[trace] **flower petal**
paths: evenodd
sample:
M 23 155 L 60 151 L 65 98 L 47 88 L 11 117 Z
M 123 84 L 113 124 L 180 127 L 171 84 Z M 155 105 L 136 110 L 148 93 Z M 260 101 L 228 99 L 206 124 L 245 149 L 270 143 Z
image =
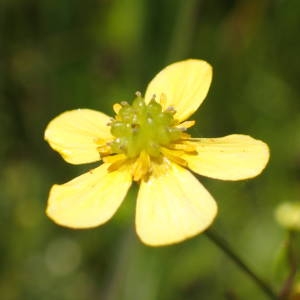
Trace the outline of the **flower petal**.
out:
M 191 59 L 183 61 L 177 62 L 170 65 L 165 68 L 155 76 L 153 80 L 149 84 L 145 96 L 146 103 L 148 103 L 155 94 L 158 101 L 163 93 L 166 97 L 166 103 L 162 103 L 165 109 L 170 106 L 174 107 L 176 111 L 175 117 L 178 121 L 182 121 L 186 119 L 196 111 L 206 97 L 212 78 L 212 67 L 206 62 L 202 60 Z
M 187 161 L 189 169 L 201 175 L 213 178 L 225 180 L 239 180 L 254 177 L 260 174 L 265 167 L 269 159 L 269 147 L 263 142 L 246 135 L 241 135 L 235 134 L 219 138 L 207 138 L 193 139 L 193 143 L 196 147 L 198 154 L 196 155 L 190 155 L 186 154 L 181 157 Z
M 213 198 L 197 179 L 187 170 L 180 167 L 175 164 L 171 163 L 169 170 L 163 173 L 159 176 L 151 176 L 148 181 L 142 181 L 138 195 L 136 214 L 136 227 L 137 233 L 141 240 L 146 244 L 154 246 L 160 246 L 179 242 L 191 237 L 205 230 L 212 222 L 217 212 L 217 207 Z
M 104 164 L 99 167 L 84 174 L 62 185 L 54 185 L 51 190 L 48 201 L 47 214 L 53 221 L 61 225 L 73 228 L 85 228 L 94 227 L 104 223 L 110 219 L 116 211 L 122 202 L 132 182 L 130 173 L 126 169 L 109 172 L 107 169 L 110 164 Z
M 76 110 L 68 111 L 63 113 L 52 120 L 47 127 L 45 133 L 45 138 L 53 149 L 59 152 L 66 161 L 73 164 L 89 163 L 100 160 L 100 155 L 97 149 L 99 142 L 108 140 L 112 138 L 110 131 L 110 127 L 106 125 L 110 121 L 110 117 L 100 112 L 88 109 L 78 109 Z

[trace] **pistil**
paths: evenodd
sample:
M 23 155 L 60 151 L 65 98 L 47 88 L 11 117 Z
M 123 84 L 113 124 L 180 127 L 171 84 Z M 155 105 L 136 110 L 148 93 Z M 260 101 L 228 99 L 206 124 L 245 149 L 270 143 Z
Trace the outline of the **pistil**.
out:
M 126 163 L 130 166 L 133 178 L 136 181 L 147 178 L 153 170 L 153 164 L 157 165 L 165 161 L 165 158 L 184 166 L 188 164 L 180 157 L 185 151 L 191 154 L 196 151 L 193 147 L 185 143 L 184 140 L 188 139 L 189 135 L 185 133 L 186 129 L 194 125 L 194 121 L 187 121 L 180 124 L 174 119 L 175 109 L 171 106 L 164 110 L 161 104 L 156 101 L 154 96 L 147 105 L 139 92 L 137 95 L 131 106 L 126 102 L 117 103 L 113 107 L 116 115 L 108 125 L 111 127 L 111 133 L 115 138 L 109 143 L 99 145 L 98 150 L 104 161 L 111 164 L 109 170 L 113 171 L 119 168 Z M 162 100 L 166 100 L 164 95 Z

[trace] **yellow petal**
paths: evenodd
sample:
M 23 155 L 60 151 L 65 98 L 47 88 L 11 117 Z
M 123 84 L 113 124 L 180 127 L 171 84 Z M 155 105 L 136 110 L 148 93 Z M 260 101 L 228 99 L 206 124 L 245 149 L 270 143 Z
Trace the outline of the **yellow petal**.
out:
M 104 164 L 99 167 L 84 174 L 62 185 L 54 185 L 51 190 L 48 201 L 47 214 L 53 221 L 61 225 L 73 228 L 85 228 L 94 227 L 104 223 L 110 219 L 119 207 L 125 196 L 131 184 L 131 176 L 126 169 L 111 172 L 107 171 L 109 164 Z
M 209 138 L 193 139 L 198 153 L 197 155 L 190 155 L 186 154 L 181 157 L 187 161 L 189 169 L 201 175 L 224 180 L 238 180 L 250 178 L 259 175 L 265 167 L 269 159 L 269 148 L 264 142 L 254 139 L 250 136 L 234 134 L 219 138 Z
M 171 163 L 168 171 L 163 173 L 159 176 L 151 176 L 148 181 L 142 181 L 138 195 L 136 214 L 136 227 L 137 233 L 141 240 L 146 244 L 154 246 L 160 246 L 179 242 L 191 237 L 205 230 L 212 222 L 217 212 L 217 207 L 213 198 L 197 179 L 187 170 L 183 168 Z
M 76 110 L 68 111 L 63 113 L 52 120 L 47 127 L 45 133 L 45 138 L 53 149 L 59 152 L 66 161 L 73 164 L 89 163 L 100 160 L 100 155 L 97 148 L 101 142 L 111 139 L 110 128 L 107 124 L 110 120 L 110 117 L 100 112 L 88 109 L 78 109 Z
M 191 59 L 183 61 L 177 62 L 170 65 L 157 74 L 149 84 L 145 95 L 145 99 L 147 103 L 152 99 L 153 95 L 155 95 L 157 100 L 159 100 L 161 96 L 165 97 L 163 105 L 165 109 L 170 106 L 174 107 L 176 111 L 175 118 L 180 121 L 187 119 L 192 114 L 196 111 L 206 97 L 212 78 L 212 67 L 206 62 L 202 60 Z

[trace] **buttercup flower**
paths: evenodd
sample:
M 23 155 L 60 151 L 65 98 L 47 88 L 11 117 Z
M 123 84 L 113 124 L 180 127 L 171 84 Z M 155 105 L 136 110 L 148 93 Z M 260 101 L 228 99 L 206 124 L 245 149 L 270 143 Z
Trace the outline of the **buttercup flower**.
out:
M 277 208 L 275 212 L 275 217 L 278 223 L 283 227 L 289 230 L 291 230 L 300 231 L 300 204 L 299 200 L 294 202 L 284 202 L 280 204 Z
M 188 169 L 201 175 L 224 180 L 239 180 L 253 177 L 259 174 L 265 167 L 269 158 L 269 151 L 266 144 L 249 136 L 236 134 L 218 138 L 192 138 L 185 130 L 194 125 L 195 121 L 186 121 L 200 106 L 207 94 L 212 78 L 212 68 L 206 61 L 191 59 L 169 65 L 154 77 L 148 86 L 144 98 L 139 92 L 131 105 L 126 102 L 115 104 L 113 108 L 116 115 L 113 119 L 103 113 L 88 109 L 80 109 L 64 112 L 50 122 L 45 132 L 45 138 L 53 149 L 59 152 L 68 163 L 79 164 L 102 161 L 100 166 L 62 185 L 54 185 L 51 189 L 48 202 L 47 215 L 58 224 L 73 228 L 85 228 L 94 227 L 104 223 L 112 217 L 124 199 L 133 181 L 140 184 L 136 208 L 136 231 L 141 240 L 148 245 L 156 246 L 170 244 L 182 241 L 203 231 L 211 224 L 217 214 L 217 206 L 214 199 Z

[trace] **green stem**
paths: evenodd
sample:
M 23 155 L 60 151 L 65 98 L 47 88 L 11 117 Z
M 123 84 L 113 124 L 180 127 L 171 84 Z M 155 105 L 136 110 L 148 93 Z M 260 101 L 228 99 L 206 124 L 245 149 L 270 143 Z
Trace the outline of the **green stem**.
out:
M 297 258 L 295 246 L 295 232 L 289 230 L 288 235 L 286 249 L 287 260 L 289 268 L 289 273 L 287 277 L 279 294 L 279 299 L 283 300 L 288 298 L 291 292 L 297 272 Z
M 246 274 L 250 277 L 253 281 L 265 294 L 270 299 L 274 299 L 278 300 L 277 296 L 268 284 L 251 270 L 249 266 L 246 265 L 246 264 L 238 255 L 229 245 L 225 240 L 212 230 L 210 229 L 205 232 L 206 236 L 220 249 Z
M 182 59 L 189 53 L 189 48 L 195 28 L 196 17 L 197 7 L 201 4 L 201 0 L 187 0 L 182 2 L 182 7 L 180 7 L 177 21 L 175 25 L 174 34 L 170 44 L 171 44 L 170 49 L 167 60 L 167 63 L 177 60 Z M 279 299 L 276 295 L 269 286 L 269 285 L 256 275 L 242 260 L 231 248 L 226 241 L 211 230 L 207 230 L 206 233 L 207 237 L 212 241 L 230 258 L 234 261 L 239 268 L 249 276 L 270 299 Z

